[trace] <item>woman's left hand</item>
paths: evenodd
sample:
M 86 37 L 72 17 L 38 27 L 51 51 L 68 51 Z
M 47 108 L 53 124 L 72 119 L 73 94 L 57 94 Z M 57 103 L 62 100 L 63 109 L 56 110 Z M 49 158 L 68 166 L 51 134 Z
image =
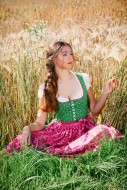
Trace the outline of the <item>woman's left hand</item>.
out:
M 109 79 L 111 80 L 107 81 L 104 91 L 106 94 L 110 94 L 113 90 L 117 89 L 118 85 L 119 85 L 119 81 L 118 80 L 114 78 L 115 79 Z

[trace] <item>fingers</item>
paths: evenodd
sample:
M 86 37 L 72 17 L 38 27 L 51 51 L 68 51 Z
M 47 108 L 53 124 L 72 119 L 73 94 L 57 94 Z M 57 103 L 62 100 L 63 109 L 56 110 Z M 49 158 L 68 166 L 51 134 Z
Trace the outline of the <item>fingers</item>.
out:
M 30 136 L 26 137 L 22 136 L 21 140 L 20 141 L 21 147 L 29 145 L 27 146 L 30 146 Z
M 25 139 L 21 139 L 20 142 L 22 148 L 24 146 L 27 145 L 27 140 Z
M 25 146 L 23 145 L 27 146 L 28 145 L 29 147 L 30 143 L 30 137 L 31 137 L 29 129 L 26 129 L 29 127 L 27 126 L 23 128 L 23 130 L 20 142 L 21 146 Z
M 29 134 L 27 141 L 28 146 L 30 146 L 30 136 Z
M 116 79 L 114 78 L 112 79 L 111 79 L 107 82 L 109 87 L 113 89 L 112 90 L 116 89 L 118 87 L 119 83 L 120 82 Z
M 119 81 L 118 80 L 114 78 L 114 79 L 111 80 L 111 82 L 113 90 L 117 88 L 119 84 Z
M 112 84 L 112 80 L 110 80 L 112 79 L 108 80 L 107 84 L 108 84 L 110 88 Z

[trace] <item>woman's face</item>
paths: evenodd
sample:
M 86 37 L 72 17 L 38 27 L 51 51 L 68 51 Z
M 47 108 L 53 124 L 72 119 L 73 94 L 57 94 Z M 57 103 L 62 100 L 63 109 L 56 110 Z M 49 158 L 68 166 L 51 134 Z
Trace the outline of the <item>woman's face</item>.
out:
M 73 65 L 74 59 L 73 53 L 71 48 L 70 47 L 66 45 L 67 46 L 64 46 L 59 50 L 57 55 L 56 56 L 54 60 L 55 66 L 56 67 L 58 67 L 64 69 L 71 69 Z

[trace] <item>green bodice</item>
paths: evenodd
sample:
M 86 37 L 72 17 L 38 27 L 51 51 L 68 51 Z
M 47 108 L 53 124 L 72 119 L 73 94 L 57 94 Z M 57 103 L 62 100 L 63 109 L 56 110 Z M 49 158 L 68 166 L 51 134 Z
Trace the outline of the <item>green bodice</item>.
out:
M 65 122 L 72 122 L 78 120 L 87 116 L 88 114 L 88 108 L 87 95 L 87 91 L 85 83 L 82 75 L 78 73 L 76 73 L 76 75 L 78 78 L 83 90 L 83 95 L 82 97 L 78 99 L 72 100 L 65 102 L 59 102 L 58 100 L 58 110 L 56 110 L 56 118 L 58 121 Z

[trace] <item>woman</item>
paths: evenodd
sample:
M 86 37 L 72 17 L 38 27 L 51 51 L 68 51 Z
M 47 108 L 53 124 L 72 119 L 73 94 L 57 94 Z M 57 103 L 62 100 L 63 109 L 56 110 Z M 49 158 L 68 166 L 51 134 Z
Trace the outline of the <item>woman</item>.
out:
M 99 142 L 105 135 L 112 139 L 116 137 L 117 138 L 123 137 L 118 130 L 112 127 L 105 125 L 98 125 L 93 122 L 92 117 L 87 114 L 90 111 L 92 114 L 97 115 L 101 112 L 110 93 L 117 88 L 118 81 L 114 79 L 107 82 L 104 90 L 101 97 L 97 102 L 94 96 L 89 77 L 89 75 L 85 73 L 75 73 L 71 71 L 75 60 L 71 46 L 67 42 L 58 41 L 53 44 L 47 51 L 47 60 L 46 65 L 48 72 L 47 79 L 43 85 L 40 85 L 38 94 L 39 100 L 39 107 L 37 115 L 36 121 L 29 125 L 24 127 L 21 135 L 18 135 L 6 148 L 7 152 L 12 152 L 14 149 L 21 150 L 21 148 L 24 144 L 48 153 L 61 155 L 70 155 L 83 154 L 88 151 L 92 151 L 96 150 L 99 146 Z M 48 112 L 55 111 L 56 119 L 45 128 L 45 124 Z M 88 111 L 88 104 L 90 106 Z

